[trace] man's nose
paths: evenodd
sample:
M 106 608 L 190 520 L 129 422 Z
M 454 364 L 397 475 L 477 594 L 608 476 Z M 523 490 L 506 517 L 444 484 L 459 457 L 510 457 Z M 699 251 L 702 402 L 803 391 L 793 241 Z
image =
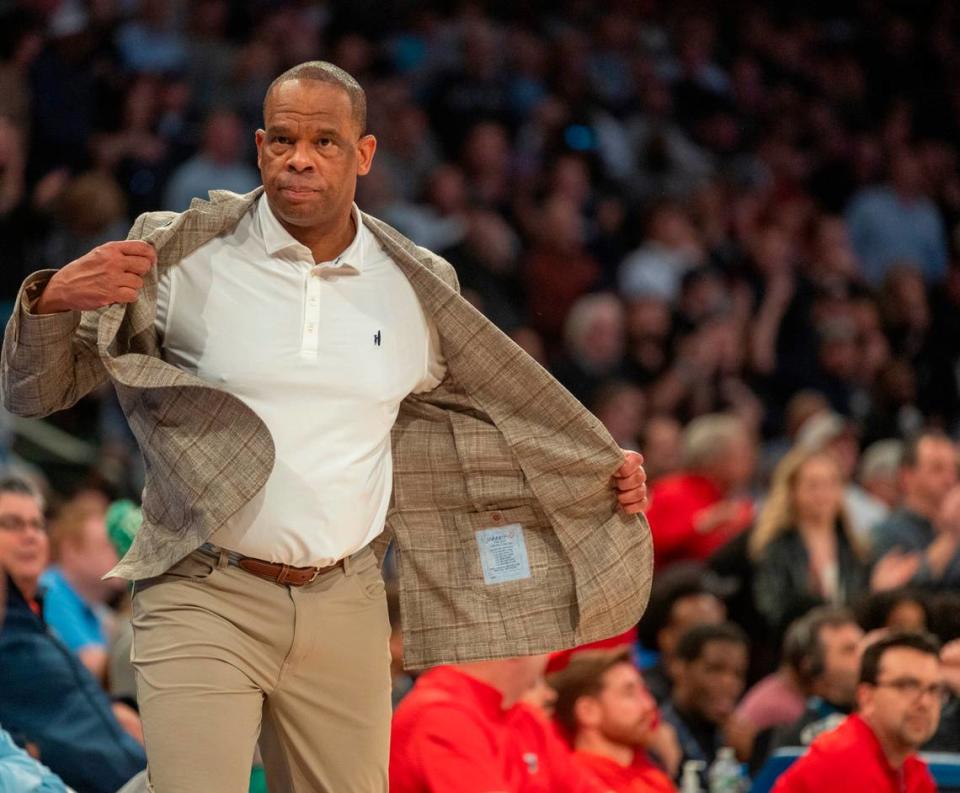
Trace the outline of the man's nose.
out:
M 313 169 L 313 163 L 310 156 L 309 147 L 306 143 L 298 143 L 295 146 L 287 162 L 288 168 L 299 173 Z

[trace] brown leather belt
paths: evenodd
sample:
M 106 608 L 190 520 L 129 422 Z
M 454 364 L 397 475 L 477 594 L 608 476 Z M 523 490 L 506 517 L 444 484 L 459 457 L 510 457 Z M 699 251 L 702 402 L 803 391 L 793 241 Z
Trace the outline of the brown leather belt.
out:
M 278 584 L 299 587 L 312 582 L 319 576 L 338 568 L 344 568 L 342 559 L 331 565 L 324 567 L 296 567 L 279 563 L 274 563 L 250 557 L 241 557 L 236 560 L 236 564 L 241 568 L 250 573 Z

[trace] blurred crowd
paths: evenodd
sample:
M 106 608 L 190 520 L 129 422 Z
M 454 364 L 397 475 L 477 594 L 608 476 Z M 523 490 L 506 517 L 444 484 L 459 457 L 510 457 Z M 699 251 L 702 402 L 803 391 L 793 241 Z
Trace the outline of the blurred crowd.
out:
M 285 67 L 323 57 L 356 76 L 368 93 L 370 131 L 380 140 L 374 168 L 361 182 L 358 204 L 455 265 L 464 295 L 596 413 L 622 447 L 641 449 L 652 485 L 649 512 L 657 566 L 654 597 L 637 634 L 622 639 L 629 663 L 618 654 L 552 663 L 554 693 L 533 696 L 540 711 L 552 701 L 567 741 L 576 744 L 578 702 L 611 674 L 649 705 L 630 740 L 659 766 L 638 768 L 650 790 L 681 774 L 684 759 L 711 763 L 725 745 L 757 771 L 778 745 L 806 745 L 804 726 L 854 708 L 865 634 L 900 629 L 938 635 L 949 689 L 936 732 L 917 745 L 960 751 L 960 489 L 956 441 L 960 428 L 960 8 L 947 0 L 614 2 L 269 2 L 254 0 L 0 0 L 0 314 L 9 314 L 23 276 L 39 268 L 61 266 L 102 242 L 123 237 L 136 214 L 155 209 L 181 210 L 213 188 L 245 192 L 259 185 L 253 140 L 266 87 Z M 106 388 L 45 422 L 52 435 L 26 431 L 5 417 L 0 458 L 44 492 L 53 531 L 36 554 L 37 591 L 25 593 L 86 672 L 113 692 L 116 752 L 136 758 L 135 696 L 123 659 L 125 591 L 98 582 L 121 550 L 133 507 L 124 507 L 109 544 L 106 527 L 110 500 L 139 497 L 142 463 L 112 392 Z M 514 701 L 545 671 L 522 666 L 468 671 Z M 425 682 L 460 698 L 469 685 L 449 670 L 435 670 Z M 0 551 L 37 534 L 26 523 L 9 529 L 0 513 Z M 401 667 L 399 621 L 395 638 L 397 700 L 414 685 Z M 588 745 L 596 747 L 602 719 L 587 707 Z M 84 457 L 59 453 L 64 437 L 92 451 Z M 0 700 L 0 725 L 9 728 L 9 707 Z M 540 736 L 521 716 L 519 734 Z

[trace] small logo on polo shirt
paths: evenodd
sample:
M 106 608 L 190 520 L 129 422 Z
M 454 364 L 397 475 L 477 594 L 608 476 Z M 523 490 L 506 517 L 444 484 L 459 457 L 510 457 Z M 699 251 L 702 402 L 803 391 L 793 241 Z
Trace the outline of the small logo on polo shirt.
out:
M 529 774 L 533 775 L 538 773 L 539 767 L 539 759 L 537 754 L 532 752 L 527 752 L 522 755 L 523 761 L 527 768 Z
M 379 330 L 374 334 L 373 338 L 375 346 L 380 346 L 381 344 L 381 333 Z

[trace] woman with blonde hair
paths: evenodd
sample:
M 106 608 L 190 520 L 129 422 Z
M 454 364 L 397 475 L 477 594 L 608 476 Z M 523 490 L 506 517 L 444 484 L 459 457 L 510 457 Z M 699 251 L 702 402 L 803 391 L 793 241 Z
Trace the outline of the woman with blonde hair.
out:
M 776 468 L 767 500 L 758 518 L 749 540 L 749 553 L 755 568 L 754 597 L 757 608 L 774 630 L 780 633 L 790 621 L 818 604 L 847 605 L 868 588 L 869 572 L 865 551 L 854 534 L 843 506 L 844 482 L 842 473 L 835 459 L 825 451 L 797 448 L 787 455 Z

